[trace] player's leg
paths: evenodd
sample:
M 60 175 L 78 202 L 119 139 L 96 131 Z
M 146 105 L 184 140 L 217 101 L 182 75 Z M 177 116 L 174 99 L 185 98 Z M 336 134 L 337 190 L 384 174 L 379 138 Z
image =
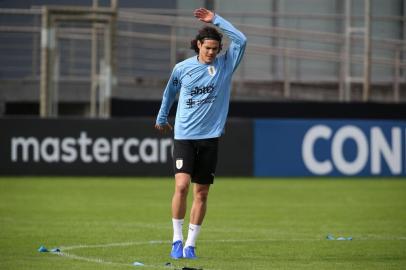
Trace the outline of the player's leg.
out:
M 193 190 L 193 202 L 191 210 L 187 241 L 185 243 L 185 247 L 183 251 L 183 257 L 192 259 L 196 258 L 195 252 L 196 240 L 200 232 L 201 226 L 203 222 L 205 215 L 207 207 L 207 199 L 209 191 L 210 184 L 205 184 L 203 185 L 195 183 Z
M 211 184 L 206 184 L 200 185 L 202 184 L 195 183 L 193 189 L 193 202 L 191 210 L 190 219 L 190 223 L 192 224 L 201 225 L 205 216 L 206 211 L 207 207 L 207 199 L 209 191 L 210 185 Z
M 187 198 L 190 182 L 190 175 L 185 173 L 177 173 L 175 176 L 175 189 L 172 200 L 172 211 L 173 233 L 173 242 L 179 241 L 183 242 L 183 237 L 182 228 L 186 212 L 187 204 Z
M 172 213 L 173 235 L 173 240 L 172 244 L 171 257 L 177 259 L 183 257 L 183 236 L 182 229 L 187 206 L 187 198 L 191 177 L 191 173 L 193 166 L 193 152 L 193 148 L 189 141 L 183 141 L 175 140 L 173 157 L 174 161 L 175 183 L 175 188 L 172 200 Z
M 193 194 L 193 202 L 190 217 L 190 221 L 188 235 L 183 253 L 183 257 L 192 259 L 196 257 L 195 252 L 196 240 L 199 234 L 206 212 L 207 206 L 207 202 L 210 186 L 213 182 L 217 163 L 218 139 L 210 139 L 199 141 L 198 154 L 195 160 L 195 170 L 192 176 L 192 182 L 194 183 Z
M 187 203 L 187 197 L 191 178 L 189 174 L 185 173 L 177 173 L 175 176 L 175 188 L 172 200 L 172 217 L 175 219 L 184 219 L 186 213 Z
M 173 241 L 171 253 L 171 258 L 178 259 L 183 257 L 183 233 L 182 229 L 186 212 L 186 206 L 187 197 L 190 181 L 190 175 L 185 173 L 177 173 L 175 176 L 175 189 L 172 200 L 172 213 L 173 235 Z

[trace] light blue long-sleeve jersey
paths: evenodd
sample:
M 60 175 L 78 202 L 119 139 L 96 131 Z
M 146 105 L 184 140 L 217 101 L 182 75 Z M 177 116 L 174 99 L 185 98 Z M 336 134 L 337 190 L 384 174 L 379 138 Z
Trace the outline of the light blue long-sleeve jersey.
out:
M 224 54 L 217 56 L 215 60 L 210 64 L 203 64 L 199 62 L 197 56 L 189 58 L 177 64 L 174 68 L 164 92 L 161 107 L 156 120 L 156 124 L 163 125 L 167 123 L 167 119 L 170 109 L 176 98 L 177 93 L 179 93 L 179 98 L 176 115 L 174 131 L 174 138 L 179 140 L 186 139 L 203 139 L 220 137 L 223 132 L 228 112 L 230 96 L 232 75 L 241 61 L 246 45 L 246 37 L 230 23 L 220 16 L 216 14 L 213 20 L 213 24 L 220 28 L 231 40 L 228 50 Z

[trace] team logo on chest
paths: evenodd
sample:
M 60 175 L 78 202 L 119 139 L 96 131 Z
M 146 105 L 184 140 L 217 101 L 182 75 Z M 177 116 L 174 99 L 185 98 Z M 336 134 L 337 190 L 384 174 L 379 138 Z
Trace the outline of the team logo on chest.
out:
M 208 71 L 209 75 L 214 76 L 216 74 L 216 70 L 214 66 L 210 65 L 211 66 L 208 66 L 207 70 L 208 68 Z

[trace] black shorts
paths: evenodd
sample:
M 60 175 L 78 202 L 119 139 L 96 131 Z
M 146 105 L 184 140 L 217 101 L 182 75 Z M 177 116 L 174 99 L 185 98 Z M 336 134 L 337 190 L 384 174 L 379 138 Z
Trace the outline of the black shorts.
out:
M 216 169 L 218 152 L 218 144 L 219 138 L 209 138 L 211 139 L 191 140 L 174 140 L 173 165 L 174 169 L 174 173 L 186 173 L 191 175 L 191 180 L 193 183 L 204 184 L 213 184 Z

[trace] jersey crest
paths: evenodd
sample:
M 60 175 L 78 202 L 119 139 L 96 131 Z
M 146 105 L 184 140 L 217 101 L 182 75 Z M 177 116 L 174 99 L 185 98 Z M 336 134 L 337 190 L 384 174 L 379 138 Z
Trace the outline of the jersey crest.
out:
M 209 75 L 214 76 L 215 76 L 216 72 L 216 71 L 215 67 L 210 65 L 209 67 L 208 65 L 208 71 Z

